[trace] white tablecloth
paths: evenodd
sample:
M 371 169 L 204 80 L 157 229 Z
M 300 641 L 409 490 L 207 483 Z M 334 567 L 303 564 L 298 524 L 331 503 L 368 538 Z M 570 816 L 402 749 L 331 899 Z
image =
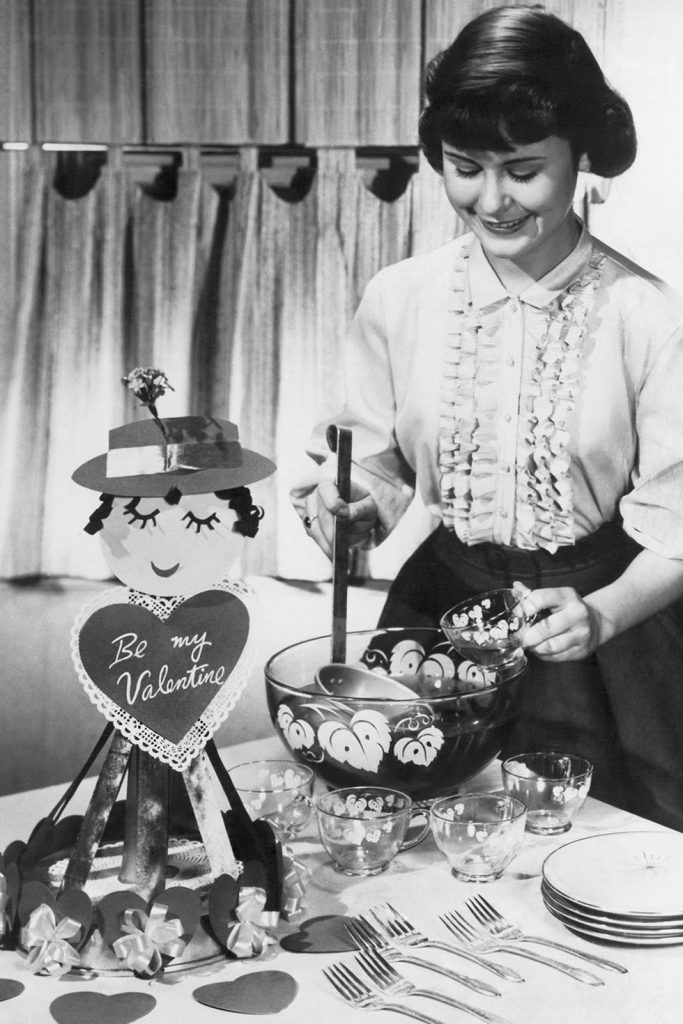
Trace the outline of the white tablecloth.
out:
M 524 984 L 505 982 L 448 953 L 423 950 L 440 962 L 495 984 L 503 992 L 500 998 L 483 997 L 420 968 L 398 963 L 399 970 L 420 986 L 445 988 L 457 997 L 503 1016 L 517 1024 L 680 1024 L 683 1011 L 683 947 L 634 948 L 590 943 L 569 932 L 545 910 L 540 893 L 540 870 L 546 854 L 568 840 L 602 832 L 655 828 L 650 823 L 589 798 L 571 832 L 559 838 L 526 837 L 524 846 L 501 879 L 482 886 L 455 881 L 430 837 L 413 850 L 402 853 L 384 874 L 369 879 L 351 879 L 335 873 L 316 839 L 314 822 L 293 850 L 311 870 L 303 919 L 325 914 L 353 914 L 367 911 L 370 906 L 387 899 L 432 937 L 450 938 L 437 918 L 441 912 L 459 906 L 478 891 L 521 928 L 618 961 L 629 969 L 625 976 L 589 967 L 581 961 L 548 949 L 544 952 L 593 971 L 605 980 L 601 988 L 589 987 L 554 970 L 505 953 L 492 956 L 524 974 Z M 340 1024 L 363 1019 L 363 1011 L 349 1008 L 330 988 L 320 969 L 338 959 L 353 964 L 354 954 L 299 954 L 286 952 L 276 945 L 261 957 L 228 962 L 212 975 L 185 974 L 168 981 L 143 981 L 135 978 L 78 980 L 31 976 L 19 952 L 0 952 L 0 977 L 20 980 L 27 986 L 21 996 L 0 1005 L 0 1021 L 15 1024 L 49 1024 L 51 1000 L 69 991 L 87 990 L 110 994 L 137 989 L 154 995 L 158 1005 L 143 1019 L 150 1024 L 207 1024 L 221 1020 L 221 1011 L 197 1004 L 191 992 L 201 985 L 235 978 L 248 971 L 279 970 L 290 973 L 299 985 L 295 1001 L 279 1014 L 251 1018 L 281 1024 Z M 50 810 L 65 787 L 52 788 L 0 798 L 0 849 L 14 838 L 26 838 L 35 821 Z M 221 751 L 227 766 L 243 760 L 283 756 L 283 746 L 275 736 Z M 448 1024 L 477 1019 L 431 1000 L 413 999 L 409 1004 Z M 494 788 L 500 781 L 496 764 L 470 783 L 470 789 Z M 83 812 L 93 785 L 89 779 L 67 813 Z M 406 1020 L 403 1016 L 385 1013 L 381 1020 Z M 295 929 L 290 923 L 282 931 Z

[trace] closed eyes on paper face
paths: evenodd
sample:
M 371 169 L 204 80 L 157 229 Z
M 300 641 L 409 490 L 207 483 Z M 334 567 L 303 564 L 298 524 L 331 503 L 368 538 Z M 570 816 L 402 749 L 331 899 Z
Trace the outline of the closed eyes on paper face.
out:
M 209 493 L 182 497 L 177 504 L 171 505 L 162 498 L 115 498 L 111 512 L 103 522 L 100 536 L 105 558 L 113 574 L 130 588 L 162 596 L 177 596 L 191 594 L 210 587 L 225 577 L 235 563 L 246 539 L 234 530 L 238 514 L 229 507 L 228 501 Z

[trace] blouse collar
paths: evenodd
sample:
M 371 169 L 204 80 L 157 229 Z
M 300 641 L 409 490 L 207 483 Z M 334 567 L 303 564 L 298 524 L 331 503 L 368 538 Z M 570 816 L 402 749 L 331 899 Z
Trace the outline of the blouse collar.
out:
M 534 282 L 517 297 L 522 301 L 538 308 L 545 307 L 560 294 L 579 276 L 590 260 L 592 253 L 592 239 L 585 225 L 581 222 L 581 232 L 575 247 L 564 260 L 538 281 Z M 468 264 L 470 296 L 475 307 L 483 308 L 511 297 L 510 293 L 502 283 L 488 261 L 478 239 L 473 236 Z

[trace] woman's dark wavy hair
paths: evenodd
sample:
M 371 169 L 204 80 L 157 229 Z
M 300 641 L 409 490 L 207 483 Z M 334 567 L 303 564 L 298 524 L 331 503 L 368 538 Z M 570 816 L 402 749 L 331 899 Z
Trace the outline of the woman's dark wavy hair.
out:
M 535 6 L 505 7 L 486 11 L 467 24 L 449 47 L 433 58 L 426 70 L 426 106 L 421 115 L 419 125 L 420 144 L 428 160 L 437 171 L 443 172 L 442 141 L 464 149 L 508 151 L 515 145 L 531 144 L 554 134 L 567 140 L 577 163 L 584 152 L 588 156 L 593 174 L 613 178 L 632 165 L 636 154 L 636 135 L 631 111 L 626 101 L 611 88 L 583 36 L 557 17 Z

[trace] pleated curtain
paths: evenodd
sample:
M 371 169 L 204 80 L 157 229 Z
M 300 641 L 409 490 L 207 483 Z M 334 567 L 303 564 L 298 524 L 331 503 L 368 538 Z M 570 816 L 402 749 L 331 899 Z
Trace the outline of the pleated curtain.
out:
M 4 487 L 0 513 L 0 576 L 63 575 L 103 578 L 109 574 L 95 539 L 82 532 L 98 496 L 73 484 L 70 473 L 83 461 L 106 450 L 109 428 L 146 415 L 119 381 L 135 365 L 157 365 L 166 372 L 175 390 L 162 399 L 163 414 L 207 413 L 237 421 L 243 444 L 274 459 L 279 472 L 251 489 L 266 513 L 258 537 L 249 542 L 240 573 L 316 579 L 329 577 L 329 563 L 307 537 L 289 503 L 289 487 L 313 466 L 303 451 L 314 423 L 340 406 L 344 335 L 366 282 L 381 266 L 445 241 L 459 229 L 434 174 L 427 166 L 412 176 L 404 193 L 391 203 L 379 199 L 370 190 L 351 149 L 319 150 L 317 169 L 307 193 L 295 203 L 272 189 L 258 168 L 256 148 L 241 149 L 239 173 L 229 189 L 215 189 L 203 177 L 196 150 L 186 149 L 173 196 L 163 198 L 134 183 L 114 148 L 94 187 L 82 198 L 66 199 L 54 188 L 54 155 L 33 152 L 2 155 L 2 172 L 17 209 L 7 233 L 15 257 L 3 280 L 4 309 L 1 460 Z

